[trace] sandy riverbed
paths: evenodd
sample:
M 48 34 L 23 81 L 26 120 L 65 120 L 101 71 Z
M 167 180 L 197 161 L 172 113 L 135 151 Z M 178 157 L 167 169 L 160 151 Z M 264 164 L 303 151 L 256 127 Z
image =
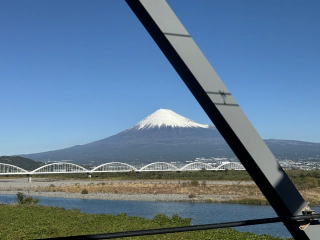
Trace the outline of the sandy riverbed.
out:
M 47 178 L 33 178 L 31 183 L 28 183 L 26 178 L 12 179 L 6 179 L 0 179 L 0 194 L 15 194 L 18 192 L 22 192 L 28 195 L 35 196 L 53 197 L 62 198 L 96 199 L 113 200 L 149 201 L 182 201 L 203 202 L 207 201 L 224 202 L 236 196 L 229 195 L 219 195 L 215 194 L 205 195 L 198 195 L 194 198 L 190 198 L 188 194 L 127 194 L 105 193 L 91 193 L 87 194 L 75 193 L 41 191 L 37 190 L 40 187 L 49 187 L 52 183 L 56 186 L 65 186 L 78 184 L 83 185 L 89 184 L 91 183 L 96 184 L 107 181 L 71 180 L 58 180 Z M 211 185 L 211 184 L 242 185 L 249 185 L 254 184 L 253 182 L 217 181 L 207 181 L 206 184 Z M 138 180 L 134 182 L 147 183 L 176 183 L 179 181 L 171 180 Z M 111 182 L 131 183 L 135 181 L 124 180 L 122 181 L 113 181 Z

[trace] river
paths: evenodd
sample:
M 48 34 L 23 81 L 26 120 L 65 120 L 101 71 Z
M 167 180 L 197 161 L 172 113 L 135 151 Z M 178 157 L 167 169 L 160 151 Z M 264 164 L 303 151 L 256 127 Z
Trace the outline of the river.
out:
M 138 216 L 146 218 L 152 218 L 157 214 L 162 213 L 168 216 L 171 216 L 176 213 L 180 216 L 186 218 L 192 218 L 191 225 L 227 222 L 255 219 L 261 218 L 276 217 L 274 210 L 269 206 L 254 205 L 234 204 L 210 203 L 171 202 L 158 202 L 106 200 L 93 200 L 58 198 L 36 197 L 40 199 L 39 204 L 47 206 L 56 206 L 63 207 L 67 209 L 78 208 L 82 213 L 109 214 L 118 214 L 123 212 L 130 216 Z M 292 237 L 282 223 L 273 223 L 254 226 L 237 227 L 235 230 L 251 232 L 258 234 L 266 234 L 278 237 L 283 237 L 287 238 Z M 0 203 L 16 203 L 15 195 L 0 195 Z M 320 212 L 320 207 L 313 207 L 316 212 Z

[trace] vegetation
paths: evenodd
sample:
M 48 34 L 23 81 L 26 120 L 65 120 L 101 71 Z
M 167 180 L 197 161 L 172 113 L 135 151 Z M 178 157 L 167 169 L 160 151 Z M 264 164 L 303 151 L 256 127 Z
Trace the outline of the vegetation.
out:
M 255 204 L 267 204 L 266 200 L 258 188 L 254 185 L 248 185 L 242 184 L 242 181 L 250 181 L 251 178 L 246 171 L 237 171 L 233 170 L 223 171 L 208 171 L 204 169 L 200 171 L 188 172 L 144 172 L 140 173 L 136 172 L 118 173 L 95 173 L 91 179 L 87 179 L 87 174 L 62 174 L 50 175 L 50 178 L 62 180 L 79 179 L 84 179 L 88 180 L 88 184 L 80 184 L 69 186 L 56 186 L 52 183 L 49 187 L 35 189 L 38 191 L 49 191 L 56 192 L 56 191 L 86 194 L 91 193 L 107 193 L 130 194 L 185 194 L 190 197 L 190 201 L 217 202 L 225 202 Z M 319 186 L 320 180 L 320 170 L 314 170 L 310 171 L 302 170 L 288 170 L 286 172 L 300 192 L 306 201 L 310 202 L 311 205 L 320 205 L 320 190 Z M 233 181 L 228 184 L 211 184 L 210 181 Z M 98 180 L 102 182 L 98 184 L 91 184 L 90 180 Z M 48 175 L 35 175 L 34 178 L 41 177 L 48 177 Z M 125 182 L 118 182 L 112 180 L 125 180 Z
M 196 194 L 192 193 L 190 195 L 189 193 L 189 198 L 195 198 L 196 196 Z
M 318 187 L 320 183 L 320 170 L 312 170 L 308 171 L 304 170 L 288 170 L 290 171 L 286 171 L 288 175 L 298 189 L 308 189 L 316 187 Z
M 222 171 L 217 171 L 199 170 L 201 171 L 171 172 L 136 172 L 108 173 L 92 173 L 92 179 L 95 180 L 149 180 L 154 180 L 158 179 L 165 180 L 181 180 L 214 181 L 218 180 L 235 181 L 253 181 L 249 174 L 245 171 L 228 170 Z M 314 178 L 320 185 L 320 170 L 286 170 L 286 172 L 290 178 L 296 185 L 296 186 L 304 188 L 301 181 L 305 178 L 310 177 Z M 74 174 L 55 174 L 49 176 L 56 179 L 88 179 L 86 174 L 76 173 Z M 48 177 L 48 175 L 36 175 L 32 177 Z
M 24 193 L 18 192 L 16 196 L 17 203 L 19 204 L 36 205 L 39 201 L 39 199 L 34 198 L 31 196 L 26 196 Z
M 242 181 L 252 180 L 246 171 L 238 171 L 232 170 L 215 172 L 203 170 L 196 172 L 146 172 L 138 173 L 134 172 L 122 173 L 113 173 L 97 174 L 92 178 L 95 180 L 103 180 L 98 184 L 91 184 L 88 180 L 88 184 L 68 186 L 44 188 L 39 188 L 38 191 L 56 191 L 80 193 L 85 188 L 91 193 L 95 192 L 100 193 L 137 194 L 184 194 L 188 195 L 190 200 L 194 201 L 213 202 L 243 203 L 248 204 L 269 204 L 255 184 L 249 185 L 242 184 Z M 299 170 L 291 170 L 286 172 L 298 189 L 306 201 L 310 202 L 311 205 L 320 205 L 320 190 L 319 186 L 320 178 L 320 170 L 307 171 Z M 208 181 L 218 181 L 220 180 L 227 181 L 231 180 L 230 184 L 208 184 Z M 124 182 L 118 182 L 112 180 L 127 180 Z M 62 178 L 67 177 L 66 173 Z M 220 197 L 212 197 L 212 195 L 218 196 Z M 75 176 L 77 174 L 70 174 Z
M 89 193 L 87 189 L 83 189 L 81 192 L 81 194 L 88 194 Z
M 191 219 L 184 219 L 176 215 L 169 217 L 162 214 L 157 214 L 154 218 L 150 220 L 138 217 L 133 217 L 127 216 L 124 212 L 118 215 L 96 214 L 85 214 L 75 210 L 65 210 L 64 208 L 54 207 L 34 206 L 22 204 L 18 205 L 6 205 L 0 204 L 0 210 L 1 214 L 0 223 L 0 239 L 33 239 L 92 234 L 114 232 L 168 227 L 185 226 L 190 224 Z M 127 239 L 172 239 L 176 240 L 189 239 L 204 239 L 208 240 L 221 239 L 235 239 L 239 240 L 243 239 L 254 240 L 271 240 L 282 239 L 264 235 L 257 235 L 249 233 L 239 232 L 232 229 L 222 229 L 218 230 L 194 231 L 191 232 L 177 233 L 149 236 L 126 238 Z
M 201 184 L 197 181 L 193 180 L 193 181 L 164 181 L 158 182 L 152 181 L 109 181 L 97 183 L 80 184 L 78 183 L 70 185 L 64 185 L 53 187 L 50 186 L 46 187 L 39 187 L 34 190 L 41 192 L 52 191 L 56 192 L 83 193 L 84 190 L 93 193 L 108 193 L 131 194 L 185 194 L 208 195 L 212 194 L 219 195 L 240 195 L 244 197 L 256 196 L 263 196 L 255 184 L 244 185 L 239 182 L 232 184 Z
M 264 198 L 242 198 L 238 199 L 234 199 L 226 200 L 225 203 L 230 203 L 243 204 L 260 205 L 269 205 L 269 202 Z
M 113 182 L 111 181 L 96 183 L 66 185 L 54 187 L 40 187 L 35 190 L 38 191 L 49 191 L 58 192 L 79 193 L 86 194 L 82 191 L 86 190 L 91 193 L 106 193 L 129 194 L 182 194 L 187 195 L 190 201 L 213 202 L 243 203 L 248 204 L 268 204 L 268 203 L 258 188 L 254 184 L 246 185 L 240 184 L 240 182 L 235 184 L 215 184 L 199 183 L 199 181 L 193 180 L 191 181 L 184 181 L 180 182 L 174 181 L 149 182 L 145 181 L 117 181 Z
M 238 171 L 234 170 L 222 171 L 212 171 L 203 170 L 199 171 L 179 172 L 136 172 L 132 171 L 130 172 L 108 173 L 92 173 L 92 180 L 99 180 L 103 179 L 114 180 L 158 180 L 158 179 L 165 180 L 195 180 L 200 181 L 204 180 L 208 181 L 213 180 L 219 180 L 242 181 L 251 181 L 252 179 L 246 171 Z M 50 177 L 54 178 L 63 179 L 88 179 L 87 174 L 51 174 L 50 173 Z M 48 175 L 36 175 L 32 177 L 48 177 Z
M 203 170 L 198 172 L 155 172 L 135 173 L 137 172 L 96 174 L 92 179 L 103 180 L 98 184 L 89 183 L 84 185 L 77 184 L 72 186 L 56 186 L 52 184 L 46 188 L 40 188 L 36 191 L 56 191 L 75 192 L 86 194 L 93 192 L 134 193 L 150 193 L 154 194 L 165 193 L 176 193 L 187 194 L 192 201 L 202 195 L 211 194 L 230 197 L 220 201 L 222 202 L 252 204 L 268 204 L 257 187 L 253 185 L 243 185 L 239 182 L 252 180 L 246 171 L 236 171 L 232 170 L 216 172 Z M 160 214 L 149 220 L 137 217 L 128 217 L 123 213 L 116 216 L 103 214 L 99 215 L 89 214 L 84 214 L 76 210 L 67 211 L 62 208 L 37 206 L 37 200 L 18 192 L 17 197 L 18 205 L 0 205 L 0 210 L 2 217 L 0 221 L 0 239 L 25 239 L 44 238 L 85 234 L 101 233 L 176 226 L 189 225 L 191 219 L 183 219 L 176 215 L 170 218 Z M 232 229 L 200 231 L 131 238 L 127 239 L 237 239 L 280 239 L 264 235 L 260 236 L 248 233 L 240 233 Z M 320 205 L 320 170 L 307 171 L 297 170 L 286 171 L 305 199 L 313 205 Z M 86 174 L 70 174 L 58 175 L 49 177 L 64 179 L 87 179 Z M 234 181 L 228 185 L 211 184 L 207 181 L 217 181 L 215 180 Z M 205 202 L 218 202 L 209 197 L 204 199 Z M 128 180 L 125 182 L 113 182 L 108 180 Z M 148 183 L 138 180 L 159 180 Z M 171 180 L 176 180 L 173 184 Z
M 0 163 L 3 163 L 17 166 L 26 170 L 33 170 L 43 165 L 44 165 L 44 163 L 35 161 L 30 159 L 18 156 L 0 156 Z

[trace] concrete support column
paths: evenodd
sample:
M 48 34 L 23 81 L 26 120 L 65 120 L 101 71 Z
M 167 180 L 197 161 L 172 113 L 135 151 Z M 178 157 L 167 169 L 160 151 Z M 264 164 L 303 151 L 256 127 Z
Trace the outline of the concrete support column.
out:
M 28 179 L 28 183 L 31 183 L 32 181 L 32 175 L 29 174 L 27 175 Z
M 92 174 L 91 173 L 87 173 L 89 179 L 90 178 L 91 180 Z

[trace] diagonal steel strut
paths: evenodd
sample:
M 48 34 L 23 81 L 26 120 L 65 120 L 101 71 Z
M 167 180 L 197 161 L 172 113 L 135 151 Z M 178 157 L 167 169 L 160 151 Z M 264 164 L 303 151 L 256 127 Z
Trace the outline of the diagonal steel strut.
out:
M 253 179 L 276 212 L 280 216 L 288 216 L 301 215 L 303 210 L 308 208 L 307 204 L 302 197 L 248 119 L 224 84 L 209 63 L 198 47 L 165 0 L 125 0 L 170 62 L 214 124 Z M 298 222 L 284 222 L 287 228 L 295 239 L 318 239 L 320 235 L 319 221 L 315 221 L 307 227 L 299 227 L 300 223 Z

